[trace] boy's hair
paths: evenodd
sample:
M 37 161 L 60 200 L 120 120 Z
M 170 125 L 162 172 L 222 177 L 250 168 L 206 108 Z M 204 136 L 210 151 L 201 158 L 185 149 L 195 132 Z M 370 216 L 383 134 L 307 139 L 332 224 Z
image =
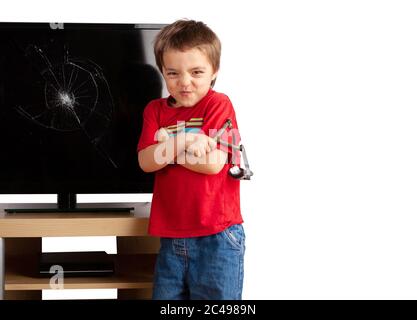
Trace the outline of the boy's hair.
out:
M 163 69 L 163 53 L 170 49 L 179 50 L 184 50 L 193 48 L 197 48 L 206 54 L 213 68 L 214 72 L 218 71 L 220 66 L 221 44 L 217 36 L 207 25 L 202 22 L 183 19 L 185 20 L 179 20 L 171 24 L 166 26 L 160 31 L 156 37 L 154 45 L 154 52 L 157 65 L 161 73 Z

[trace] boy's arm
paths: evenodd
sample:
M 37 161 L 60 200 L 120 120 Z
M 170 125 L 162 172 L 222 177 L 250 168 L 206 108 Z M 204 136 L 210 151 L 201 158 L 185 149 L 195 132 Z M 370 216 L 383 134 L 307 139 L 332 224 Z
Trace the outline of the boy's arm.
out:
M 217 174 L 223 169 L 224 165 L 227 161 L 227 157 L 228 157 L 227 153 L 219 149 L 215 149 L 199 158 L 189 154 L 186 154 L 184 163 L 178 163 L 184 167 L 195 172 L 212 175 L 213 174 Z
M 170 163 L 175 159 L 177 154 L 183 153 L 186 149 L 186 140 L 185 133 L 181 133 L 176 136 L 170 137 L 166 141 L 160 142 L 156 144 L 151 145 L 142 150 L 138 152 L 138 159 L 139 165 L 143 171 L 148 172 L 153 172 L 159 170 L 163 168 Z
M 202 142 L 202 145 L 209 145 L 208 141 L 210 138 L 202 134 L 181 133 L 175 136 L 170 137 L 166 140 L 150 146 L 138 152 L 138 159 L 139 165 L 144 172 L 153 172 L 163 168 L 177 158 L 177 163 L 192 171 L 204 174 L 216 174 L 220 172 L 227 160 L 227 153 L 219 149 L 215 149 L 209 152 L 202 152 L 202 156 L 198 157 L 192 154 L 186 152 L 187 148 L 192 144 Z M 205 150 L 204 146 L 201 150 Z M 181 155 L 178 157 L 175 155 Z
M 224 157 L 219 150 L 214 149 L 216 145 L 215 141 L 204 134 L 186 133 L 183 132 L 171 137 L 167 135 L 160 141 L 143 149 L 138 152 L 138 159 L 139 165 L 144 172 L 153 172 L 163 168 L 177 158 L 177 163 L 183 165 L 188 169 L 201 173 L 214 174 L 218 172 L 222 169 L 225 162 Z M 159 132 L 157 137 L 160 137 Z

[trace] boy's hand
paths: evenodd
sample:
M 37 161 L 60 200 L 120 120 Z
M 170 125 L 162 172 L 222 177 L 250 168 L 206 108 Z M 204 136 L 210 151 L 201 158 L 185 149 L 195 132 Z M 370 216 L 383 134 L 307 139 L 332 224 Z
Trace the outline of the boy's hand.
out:
M 162 128 L 160 128 L 157 132 L 157 141 L 159 142 L 163 142 L 169 139 L 169 135 L 167 131 L 163 126 Z
M 187 136 L 186 141 L 188 142 L 186 145 L 186 152 L 199 158 L 215 149 L 216 149 L 217 144 L 215 140 L 203 134 L 188 133 Z

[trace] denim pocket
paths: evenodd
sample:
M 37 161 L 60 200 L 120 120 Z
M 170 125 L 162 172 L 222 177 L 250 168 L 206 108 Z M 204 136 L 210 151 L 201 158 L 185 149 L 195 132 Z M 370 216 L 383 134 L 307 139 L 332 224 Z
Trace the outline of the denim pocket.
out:
M 245 236 L 244 232 L 243 227 L 241 224 L 237 224 L 231 226 L 223 231 L 222 234 L 224 234 L 228 242 L 236 249 L 241 250 L 244 248 Z

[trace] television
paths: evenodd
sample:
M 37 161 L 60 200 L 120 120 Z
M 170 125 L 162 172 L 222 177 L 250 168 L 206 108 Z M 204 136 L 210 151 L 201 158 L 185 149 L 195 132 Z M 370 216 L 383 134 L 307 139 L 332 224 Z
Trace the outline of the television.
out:
M 153 193 L 153 174 L 143 172 L 138 165 L 136 149 L 142 126 L 142 113 L 148 102 L 167 94 L 163 80 L 154 60 L 153 41 L 157 33 L 165 25 L 159 24 L 25 23 L 0 23 L 0 146 L 2 153 L 0 160 L 0 194 L 57 194 L 57 206 L 48 211 L 87 211 L 76 203 L 76 194 L 129 193 Z M 112 212 L 118 208 L 109 208 Z

